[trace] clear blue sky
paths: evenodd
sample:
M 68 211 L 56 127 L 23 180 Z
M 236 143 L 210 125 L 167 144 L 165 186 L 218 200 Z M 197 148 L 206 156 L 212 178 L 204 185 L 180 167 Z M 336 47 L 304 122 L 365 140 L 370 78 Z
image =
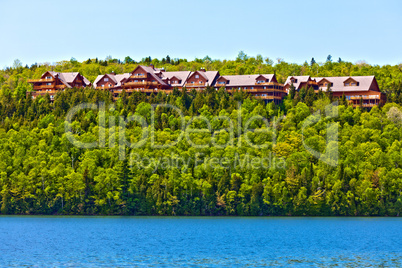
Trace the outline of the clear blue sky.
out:
M 402 62 L 402 0 L 372 1 L 368 0 L 330 1 L 315 0 L 287 1 L 239 1 L 235 0 L 227 1 L 212 0 L 196 1 L 169 1 L 165 0 L 137 1 L 106 1 L 96 0 L 42 1 L 0 0 L 0 69 L 11 65 L 16 58 L 27 64 L 68 60 L 73 57 L 80 61 L 96 57 L 103 59 L 109 55 L 123 60 L 127 54 L 137 61 L 146 56 L 161 58 L 168 55 L 172 58 L 202 58 L 207 55 L 214 59 L 234 59 L 240 50 L 251 56 L 259 54 L 275 60 L 281 58 L 288 62 L 304 63 L 314 57 L 317 62 L 323 62 L 330 53 L 335 61 L 340 57 L 344 60 L 353 62 L 364 60 L 371 64 L 398 64 Z

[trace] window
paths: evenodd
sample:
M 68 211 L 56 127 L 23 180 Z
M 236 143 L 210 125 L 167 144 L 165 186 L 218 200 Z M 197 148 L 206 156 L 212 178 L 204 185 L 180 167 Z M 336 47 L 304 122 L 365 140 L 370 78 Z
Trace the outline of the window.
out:
M 102 88 L 103 87 L 106 85 L 102 84 Z
M 356 86 L 356 83 L 351 83 L 351 86 Z
M 199 83 L 200 84 L 202 84 L 204 82 L 200 80 Z
M 254 89 L 252 86 L 251 89 Z
M 297 83 L 298 80 L 297 79 L 293 79 L 292 81 L 293 83 Z
M 48 84 L 45 84 L 49 86 L 53 84 L 51 83 L 47 83 Z
M 345 83 L 345 86 L 349 86 L 349 83 Z
M 104 81 L 107 82 L 110 80 L 107 78 L 105 78 Z
M 196 76 L 195 74 L 195 78 L 199 78 L 199 77 L 198 73 Z
M 46 79 L 52 79 L 52 77 L 51 76 L 47 76 Z

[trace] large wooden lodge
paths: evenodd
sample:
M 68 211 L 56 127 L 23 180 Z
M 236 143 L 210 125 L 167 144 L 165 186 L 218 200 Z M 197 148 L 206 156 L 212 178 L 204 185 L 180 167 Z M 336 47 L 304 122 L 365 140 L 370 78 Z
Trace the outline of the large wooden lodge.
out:
M 43 95 L 49 94 L 52 101 L 57 92 L 65 90 L 67 88 L 77 88 L 90 87 L 91 85 L 90 81 L 83 76 L 77 72 L 63 73 L 48 71 L 42 75 L 40 79 L 30 79 L 26 82 L 33 83 L 33 92 L 31 92 L 33 99 L 40 95 L 45 96 Z
M 381 93 L 376 80 L 374 76 L 328 77 L 292 76 L 287 78 L 285 84 L 278 83 L 275 74 L 233 75 L 227 75 L 221 76 L 218 71 L 207 71 L 203 69 L 194 72 L 184 71 L 167 72 L 163 69 L 139 65 L 131 73 L 117 74 L 113 73 L 100 75 L 95 79 L 93 85 L 83 76 L 79 73 L 67 73 L 45 72 L 40 79 L 27 80 L 33 84 L 33 92 L 29 92 L 34 99 L 39 95 L 49 94 L 52 101 L 57 92 L 62 91 L 68 88 L 88 87 L 92 86 L 96 89 L 109 90 L 116 100 L 123 90 L 128 94 L 138 91 L 150 94 L 162 91 L 168 94 L 172 92 L 174 88 L 180 89 L 185 88 L 189 90 L 204 90 L 207 86 L 217 89 L 224 88 L 230 93 L 236 90 L 243 90 L 258 98 L 268 102 L 280 103 L 287 94 L 292 86 L 298 91 L 304 87 L 308 88 L 312 87 L 315 91 L 331 89 L 334 97 L 340 97 L 345 96 L 353 106 L 371 107 L 384 104 L 386 100 L 385 94 Z

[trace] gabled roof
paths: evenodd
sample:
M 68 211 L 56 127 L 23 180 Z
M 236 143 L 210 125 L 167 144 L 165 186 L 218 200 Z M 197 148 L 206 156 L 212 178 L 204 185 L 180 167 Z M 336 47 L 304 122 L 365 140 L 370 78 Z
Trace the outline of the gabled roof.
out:
M 297 79 L 297 82 L 293 83 L 293 87 L 294 86 L 296 90 L 300 89 L 300 87 L 302 83 L 306 83 L 312 80 L 314 80 L 314 78 L 312 78 L 309 76 L 289 76 L 286 81 L 284 85 L 289 85 L 289 87 L 292 83 L 291 79 Z
M 375 76 L 349 76 L 345 77 L 326 77 L 324 78 L 330 82 L 334 84 L 331 86 L 331 90 L 334 92 L 351 91 L 368 91 L 370 90 L 379 91 L 379 89 Z M 344 86 L 344 82 L 351 79 L 359 83 L 359 86 Z M 316 78 L 312 78 L 318 81 L 325 79 L 322 77 L 318 77 Z M 326 91 L 326 87 L 322 87 L 323 91 Z
M 276 79 L 274 74 L 259 74 L 261 75 L 256 75 L 258 76 L 254 79 L 257 80 L 260 78 L 260 77 L 269 81 L 270 82 L 272 82 L 273 78 L 275 81 Z
M 215 82 L 219 75 L 219 72 L 217 71 L 195 71 L 197 72 L 192 72 L 188 78 L 189 79 L 194 75 L 198 74 L 205 79 L 209 86 L 213 86 Z
M 113 87 L 117 87 L 121 86 L 121 83 L 123 79 L 130 77 L 131 74 L 129 73 L 125 73 L 123 74 L 110 74 L 98 75 L 94 82 L 93 86 L 96 88 L 97 86 L 98 88 L 98 82 L 103 78 L 106 76 L 111 79 L 114 83 Z
M 64 73 L 49 71 L 43 74 L 42 77 L 47 73 L 48 73 L 54 77 L 58 77 L 62 83 L 68 87 L 68 88 L 72 88 L 71 87 L 69 84 L 69 83 L 73 83 L 77 76 L 81 76 L 79 72 L 62 72 Z M 91 83 L 88 79 L 81 75 L 82 79 L 86 86 L 90 86 L 91 84 Z
M 255 86 L 256 84 L 256 79 L 262 76 L 263 77 L 271 82 L 271 80 L 275 79 L 275 75 L 273 74 L 264 74 L 262 75 L 235 75 L 221 76 L 219 79 L 223 78 L 227 80 L 225 81 L 230 81 L 225 85 L 228 86 L 240 87 L 247 86 Z
M 135 72 L 138 68 L 142 68 L 143 70 L 149 74 L 158 82 L 162 85 L 167 86 L 169 85 L 162 80 L 155 72 L 155 71 L 158 71 L 154 69 L 154 68 L 146 66 L 140 65 L 138 65 L 131 73 L 131 74 Z
M 332 82 L 328 80 L 328 79 L 324 77 L 324 78 L 321 79 L 317 78 L 316 77 L 316 81 L 319 85 L 320 84 L 326 81 L 326 82 L 331 83 L 332 83 Z
M 162 79 L 164 80 L 166 79 L 173 80 L 171 79 L 175 77 L 179 80 L 181 80 L 181 83 L 175 84 L 171 84 L 172 86 L 176 86 L 183 87 L 186 81 L 189 77 L 191 73 L 190 71 L 174 71 L 172 72 L 162 72 Z

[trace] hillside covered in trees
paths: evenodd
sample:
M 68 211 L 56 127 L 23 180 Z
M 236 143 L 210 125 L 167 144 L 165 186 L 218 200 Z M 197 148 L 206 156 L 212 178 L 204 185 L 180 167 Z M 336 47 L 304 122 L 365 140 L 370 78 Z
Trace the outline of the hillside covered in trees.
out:
M 226 91 L 209 89 L 202 92 L 176 90 L 168 96 L 162 92 L 150 96 L 137 92 L 128 97 L 124 94 L 114 103 L 109 92 L 90 89 L 70 89 L 57 95 L 53 104 L 48 96 L 33 99 L 26 97 L 26 78 L 37 77 L 50 68 L 59 71 L 79 71 L 91 79 L 103 72 L 128 72 L 134 68 L 135 63 L 122 63 L 111 61 L 80 63 L 71 61 L 52 66 L 15 67 L 1 71 L 0 112 L 0 214 L 40 214 L 179 215 L 376 215 L 399 216 L 402 211 L 402 114 L 398 99 L 380 108 L 374 107 L 371 111 L 350 107 L 345 100 L 339 100 L 337 116 L 324 115 L 325 108 L 334 100 L 324 93 L 314 94 L 312 90 L 304 90 L 288 97 L 281 106 L 267 104 L 240 91 L 230 96 Z M 212 129 L 218 132 L 214 144 L 227 144 L 231 134 L 224 130 L 228 127 L 228 117 L 234 124 L 234 144 L 226 146 L 213 146 L 210 133 L 201 132 L 190 134 L 192 143 L 210 145 L 197 149 L 185 139 L 168 148 L 154 148 L 149 139 L 139 148 L 124 147 L 125 158 L 121 159 L 118 143 L 120 133 L 119 120 L 134 115 L 142 117 L 151 125 L 151 104 L 169 104 L 180 108 L 191 128 L 205 128 L 205 120 L 191 120 L 193 116 L 201 115 L 210 121 Z M 172 71 L 182 68 L 197 69 L 201 66 L 219 70 L 222 74 L 245 73 L 275 73 L 283 79 L 290 74 L 347 75 L 377 75 L 381 89 L 396 90 L 402 74 L 399 66 L 373 66 L 329 61 L 320 65 L 315 63 L 303 66 L 284 63 L 271 64 L 256 58 L 241 57 L 234 61 L 211 61 L 207 59 L 192 62 L 172 60 L 164 65 L 154 64 Z M 105 148 L 80 149 L 73 145 L 67 137 L 64 124 L 67 112 L 76 105 L 84 102 L 97 103 L 104 102 L 106 107 Z M 168 145 L 181 134 L 180 120 L 175 111 L 165 107 L 155 108 L 155 145 Z M 98 140 L 100 112 L 87 109 L 78 113 L 71 124 L 73 135 L 81 141 L 90 142 Z M 324 153 L 331 150 L 326 141 L 329 124 L 338 129 L 338 162 L 334 165 L 317 159 L 303 146 L 303 142 L 316 151 Z M 130 122 L 124 136 L 133 143 L 138 142 L 144 129 L 137 122 Z M 265 128 L 262 121 L 256 120 L 248 127 L 243 123 L 253 116 L 260 116 L 269 119 L 270 128 Z M 256 167 L 247 159 L 270 159 L 270 165 Z M 268 131 L 245 132 L 245 128 L 261 128 Z M 178 165 L 164 165 L 165 159 L 182 163 Z M 213 159 L 224 159 L 223 163 L 215 163 Z M 246 140 L 261 146 L 251 146 Z

